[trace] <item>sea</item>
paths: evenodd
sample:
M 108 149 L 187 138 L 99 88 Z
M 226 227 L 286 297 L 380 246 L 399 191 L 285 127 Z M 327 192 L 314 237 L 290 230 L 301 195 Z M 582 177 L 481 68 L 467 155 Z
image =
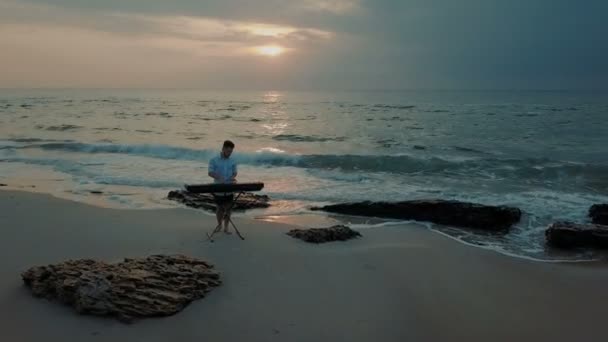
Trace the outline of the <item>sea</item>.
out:
M 608 202 L 608 93 L 589 91 L 465 91 L 443 90 L 368 91 L 247 91 L 86 89 L 22 90 L 0 89 L 0 183 L 7 184 L 3 188 L 47 193 L 59 197 L 104 207 L 147 210 L 182 206 L 167 199 L 167 193 L 189 184 L 211 182 L 207 174 L 208 160 L 218 154 L 223 140 L 230 139 L 237 145 L 233 155 L 239 165 L 239 182 L 264 181 L 263 193 L 271 198 L 272 207 L 239 214 L 256 219 L 283 222 L 303 226 L 322 226 L 343 222 L 363 231 L 380 227 L 428 229 L 468 244 L 519 257 L 541 260 L 586 260 L 603 257 L 594 251 L 557 252 L 546 246 L 544 232 L 550 223 L 561 220 L 585 223 L 590 205 Z M 431 224 L 331 215 L 309 210 L 312 206 L 357 201 L 395 201 L 417 199 L 441 199 L 520 207 L 523 219 L 506 234 L 491 234 Z

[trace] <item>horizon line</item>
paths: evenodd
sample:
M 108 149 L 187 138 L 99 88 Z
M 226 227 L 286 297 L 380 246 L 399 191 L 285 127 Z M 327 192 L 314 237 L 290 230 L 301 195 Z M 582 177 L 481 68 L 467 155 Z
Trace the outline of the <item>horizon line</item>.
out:
M 268 92 L 272 91 L 297 92 L 321 92 L 325 91 L 346 92 L 397 92 L 420 91 L 445 91 L 482 92 L 560 92 L 583 91 L 593 92 L 604 91 L 608 91 L 608 88 L 516 88 L 512 87 L 506 88 L 455 88 L 449 87 L 427 88 L 353 88 L 349 89 L 329 88 L 287 88 L 283 89 L 271 88 L 218 88 L 196 87 L 4 87 L 0 86 L 0 91 L 5 90 L 102 90 L 183 90 L 206 91 L 255 91 Z

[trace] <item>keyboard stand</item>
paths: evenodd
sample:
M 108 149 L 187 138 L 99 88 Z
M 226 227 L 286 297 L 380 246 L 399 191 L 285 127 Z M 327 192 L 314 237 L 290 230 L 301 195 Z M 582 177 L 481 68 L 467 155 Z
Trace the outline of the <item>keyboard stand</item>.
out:
M 236 226 L 228 215 L 228 214 L 232 209 L 236 203 L 236 202 L 243 192 L 241 191 L 233 199 L 227 208 L 224 214 L 223 220 L 219 223 L 211 233 L 206 233 L 207 237 L 210 242 L 214 242 L 213 237 L 213 235 L 221 231 L 223 222 L 227 219 L 229 222 L 233 227 L 235 231 L 242 241 L 244 238 L 239 231 Z

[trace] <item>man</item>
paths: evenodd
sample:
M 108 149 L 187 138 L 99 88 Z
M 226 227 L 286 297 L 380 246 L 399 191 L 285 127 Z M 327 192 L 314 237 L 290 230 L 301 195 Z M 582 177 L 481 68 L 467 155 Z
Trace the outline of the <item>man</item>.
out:
M 223 144 L 220 154 L 209 161 L 208 175 L 214 179 L 214 183 L 221 184 L 225 184 L 236 183 L 237 169 L 237 165 L 234 159 L 230 158 L 235 146 L 230 140 L 226 140 Z M 224 225 L 224 233 L 231 234 L 229 227 L 230 213 L 231 215 L 230 205 L 233 199 L 233 193 L 215 193 L 213 194 L 217 207 L 216 214 L 218 226 Z

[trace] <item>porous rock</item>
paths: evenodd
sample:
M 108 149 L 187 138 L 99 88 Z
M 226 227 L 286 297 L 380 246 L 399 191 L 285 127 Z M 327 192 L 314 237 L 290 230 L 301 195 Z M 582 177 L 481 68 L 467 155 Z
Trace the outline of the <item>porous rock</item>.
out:
M 176 190 L 174 191 L 170 191 L 168 195 L 168 199 L 177 201 L 193 208 L 215 211 L 216 207 L 215 201 L 212 195 L 208 193 L 194 193 L 183 190 Z M 244 192 L 235 203 L 233 210 L 245 210 L 259 208 L 266 208 L 270 206 L 269 202 L 270 198 L 266 195 L 258 195 L 248 192 Z
M 347 226 L 341 225 L 336 225 L 326 228 L 295 229 L 289 231 L 287 234 L 295 238 L 297 238 L 310 243 L 321 243 L 335 241 L 343 241 L 359 237 L 361 236 L 361 234 Z
M 22 273 L 22 279 L 35 296 L 58 300 L 75 308 L 78 313 L 107 316 L 114 316 L 124 322 L 130 322 L 137 318 L 174 315 L 195 300 L 201 298 L 215 287 L 221 284 L 219 273 L 207 262 L 181 255 L 153 255 L 145 258 L 126 258 L 120 263 L 108 263 L 90 259 L 70 260 L 57 264 L 33 267 Z

